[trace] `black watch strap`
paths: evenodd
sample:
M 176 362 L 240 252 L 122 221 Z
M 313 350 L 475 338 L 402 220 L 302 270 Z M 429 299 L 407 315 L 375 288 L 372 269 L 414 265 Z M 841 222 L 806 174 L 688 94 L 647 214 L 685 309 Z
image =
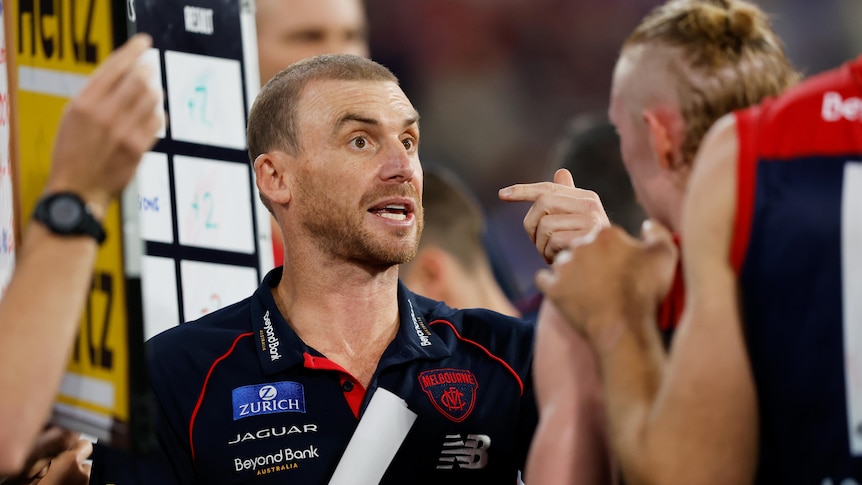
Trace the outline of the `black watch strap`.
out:
M 40 222 L 52 232 L 58 235 L 69 236 L 86 235 L 92 237 L 100 244 L 106 239 L 106 234 L 102 225 L 92 214 L 81 197 L 71 192 L 57 192 L 43 197 L 39 200 L 33 214 L 33 219 Z

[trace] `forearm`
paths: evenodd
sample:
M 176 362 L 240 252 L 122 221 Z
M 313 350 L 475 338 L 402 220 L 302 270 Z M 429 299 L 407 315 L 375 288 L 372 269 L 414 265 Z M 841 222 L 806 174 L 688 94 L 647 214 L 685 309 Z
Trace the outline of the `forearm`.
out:
M 652 425 L 657 406 L 657 398 L 665 367 L 666 356 L 653 318 L 627 318 L 620 316 L 592 327 L 598 330 L 590 332 L 589 339 L 598 353 L 605 394 L 605 403 L 608 431 L 614 455 L 619 457 L 626 483 L 670 483 L 663 479 L 670 473 L 670 464 L 662 461 L 667 455 L 660 445 L 664 438 L 662 434 L 665 430 Z
M 549 406 L 543 406 L 542 413 L 530 451 L 527 463 L 525 476 L 529 483 L 552 484 L 607 484 L 614 483 L 614 476 L 603 418 L 604 414 L 601 405 L 588 407 L 582 412 L 572 409 L 573 402 L 559 402 Z M 575 407 L 581 407 L 584 403 L 575 403 Z
M 704 321 L 692 322 L 689 314 L 674 338 L 675 346 L 686 340 L 703 338 L 697 355 L 676 349 L 669 361 L 664 350 L 653 318 L 616 321 L 618 329 L 591 339 L 599 354 L 612 447 L 620 463 L 626 483 L 635 484 L 747 483 L 753 475 L 753 458 L 756 454 L 756 416 L 754 412 L 754 391 L 749 379 L 727 379 L 744 371 L 745 356 L 726 351 L 724 355 L 703 356 L 723 337 L 717 332 L 691 337 L 692 326 L 702 325 Z M 614 324 L 607 321 L 601 328 L 612 329 Z M 697 304 L 692 300 L 689 310 Z M 731 328 L 734 322 L 724 322 Z
M 29 447 L 47 419 L 70 353 L 84 304 L 98 247 L 91 237 L 60 237 L 52 234 L 39 224 L 30 224 L 20 249 L 15 272 L 0 306 L 0 386 L 7 398 L 0 401 L 0 474 L 13 472 L 22 465 Z
M 570 328 L 556 309 L 546 300 L 542 305 L 538 321 L 534 367 L 534 379 L 540 419 L 529 454 L 526 477 L 532 483 L 555 484 L 605 484 L 614 482 L 604 408 L 603 387 L 599 373 L 599 363 L 589 344 L 583 336 Z

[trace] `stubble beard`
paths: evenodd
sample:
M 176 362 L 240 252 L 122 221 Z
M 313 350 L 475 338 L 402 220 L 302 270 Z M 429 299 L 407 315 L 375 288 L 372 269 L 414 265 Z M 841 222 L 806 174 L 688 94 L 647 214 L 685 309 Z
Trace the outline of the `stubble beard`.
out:
M 300 189 L 303 204 L 299 216 L 300 223 L 305 232 L 317 242 L 321 250 L 338 258 L 358 262 L 365 265 L 384 268 L 405 263 L 413 259 L 418 252 L 419 242 L 424 224 L 423 209 L 412 185 L 405 184 L 383 188 L 366 193 L 362 198 L 358 208 L 348 207 L 344 202 L 332 196 L 331 192 L 322 187 L 314 187 L 314 183 Z M 365 224 L 366 213 L 361 210 L 376 201 L 389 196 L 408 197 L 418 202 L 414 210 L 415 228 L 402 228 L 386 234 L 372 231 Z M 415 233 L 411 239 L 410 233 Z

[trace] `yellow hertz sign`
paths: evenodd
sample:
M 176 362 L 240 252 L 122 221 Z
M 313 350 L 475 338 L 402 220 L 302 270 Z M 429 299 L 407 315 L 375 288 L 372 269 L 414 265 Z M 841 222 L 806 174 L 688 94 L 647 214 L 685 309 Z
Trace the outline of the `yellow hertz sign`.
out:
M 84 85 L 87 75 L 114 49 L 111 21 L 111 0 L 18 0 L 12 2 L 13 34 L 9 36 L 15 43 L 18 65 L 19 144 L 21 160 L 21 198 L 22 214 L 30 214 L 44 186 L 49 171 L 54 138 L 65 103 Z M 105 222 L 108 238 L 99 253 L 85 313 L 82 317 L 78 340 L 58 400 L 58 411 L 89 423 L 129 422 L 127 323 L 121 235 L 121 219 L 116 202 L 109 210 Z

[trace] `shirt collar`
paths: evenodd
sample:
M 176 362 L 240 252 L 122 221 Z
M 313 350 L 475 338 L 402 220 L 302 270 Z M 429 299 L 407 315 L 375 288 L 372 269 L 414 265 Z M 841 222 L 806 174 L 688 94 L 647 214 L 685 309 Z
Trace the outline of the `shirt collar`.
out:
M 252 301 L 251 308 L 251 318 L 256 350 L 264 374 L 269 375 L 284 371 L 294 366 L 304 364 L 304 355 L 309 349 L 288 324 L 279 310 L 272 295 L 272 288 L 278 285 L 282 274 L 282 266 L 272 270 L 265 276 Z M 451 352 L 439 337 L 432 333 L 428 325 L 428 311 L 417 304 L 415 297 L 399 280 L 397 295 L 399 307 L 399 329 L 394 340 L 382 357 L 380 367 L 421 359 L 437 360 L 450 356 Z
M 450 350 L 439 337 L 429 329 L 429 317 L 430 311 L 417 303 L 415 295 L 399 281 L 398 292 L 400 327 L 394 341 L 383 357 L 387 365 L 391 365 L 412 360 L 421 359 L 438 360 L 452 355 Z
M 278 267 L 268 273 L 252 299 L 251 308 L 252 327 L 254 334 L 255 346 L 264 375 L 271 375 L 288 369 L 303 362 L 304 344 L 285 320 L 278 308 L 272 294 L 272 288 L 276 287 L 281 279 L 282 267 Z

